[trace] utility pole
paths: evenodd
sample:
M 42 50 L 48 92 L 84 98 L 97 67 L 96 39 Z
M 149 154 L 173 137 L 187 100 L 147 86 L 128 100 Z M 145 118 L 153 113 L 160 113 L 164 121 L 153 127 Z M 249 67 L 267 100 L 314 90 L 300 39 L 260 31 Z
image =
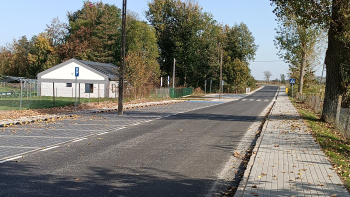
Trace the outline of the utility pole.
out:
M 123 0 L 122 15 L 122 27 L 121 46 L 121 58 L 119 72 L 119 89 L 118 108 L 118 115 L 123 115 L 123 105 L 124 87 L 124 76 L 125 58 L 125 52 L 126 34 L 126 10 L 127 0 Z
M 219 99 L 221 99 L 222 95 L 222 66 L 223 52 L 221 48 L 221 55 L 220 70 L 220 87 L 219 85 L 220 90 Z
M 173 72 L 173 88 L 175 88 L 175 67 L 176 59 L 174 58 Z

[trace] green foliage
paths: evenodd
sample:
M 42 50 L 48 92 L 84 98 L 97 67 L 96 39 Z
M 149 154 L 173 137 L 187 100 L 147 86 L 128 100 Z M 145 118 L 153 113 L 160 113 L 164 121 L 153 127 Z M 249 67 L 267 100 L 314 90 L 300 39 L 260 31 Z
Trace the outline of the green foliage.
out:
M 181 0 L 154 0 L 149 3 L 149 9 L 146 13 L 147 18 L 155 29 L 157 33 L 158 44 L 161 51 L 159 61 L 163 76 L 171 75 L 173 71 L 173 59 L 176 58 L 176 77 L 180 80 L 178 85 L 183 86 L 203 87 L 205 79 L 213 79 L 213 87 L 219 87 L 219 81 L 220 55 L 224 49 L 224 78 L 231 88 L 235 86 L 239 87 L 247 83 L 247 79 L 251 78 L 247 62 L 254 59 L 255 54 L 257 47 L 254 42 L 254 38 L 246 25 L 242 23 L 233 27 L 223 26 L 216 22 L 211 14 L 203 11 L 199 4 L 191 1 L 182 2 Z M 245 78 L 239 77 L 247 75 L 250 77 Z M 238 59 L 240 63 L 235 60 Z
M 159 57 L 158 50 L 157 41 L 154 28 L 143 22 L 134 19 L 129 22 L 126 35 L 127 45 L 126 70 L 126 79 L 135 89 L 135 97 L 141 97 L 146 95 L 155 84 L 159 77 L 160 73 L 159 65 L 157 61 L 158 55 Z
M 84 6 L 79 10 L 72 13 L 68 13 L 69 25 L 67 39 L 66 43 L 62 46 L 62 55 L 65 60 L 74 57 L 84 60 L 117 64 L 119 63 L 120 32 L 121 18 L 121 10 L 114 5 L 104 4 L 101 2 L 94 4 L 94 6 L 90 6 L 90 2 L 85 2 Z
M 290 78 L 294 78 L 299 79 L 299 84 L 303 84 L 304 86 L 311 82 L 315 81 L 315 67 L 320 64 L 319 60 L 324 55 L 325 51 L 321 50 L 322 44 L 325 45 L 325 37 L 324 30 L 316 25 L 303 23 L 294 13 L 283 13 L 289 15 L 284 15 L 281 13 L 277 14 L 278 18 L 278 27 L 276 30 L 277 34 L 274 41 L 276 46 L 279 50 L 278 55 L 283 58 L 285 62 L 289 64 L 289 70 L 288 74 Z M 301 93 L 302 88 L 298 89 Z

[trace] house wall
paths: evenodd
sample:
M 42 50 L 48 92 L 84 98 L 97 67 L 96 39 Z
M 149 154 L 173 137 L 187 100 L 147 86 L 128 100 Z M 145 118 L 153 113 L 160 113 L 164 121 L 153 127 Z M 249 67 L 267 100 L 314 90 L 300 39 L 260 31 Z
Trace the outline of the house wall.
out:
M 97 93 L 100 92 L 100 98 L 103 98 L 108 95 L 104 94 L 108 91 L 104 88 L 108 87 L 103 84 L 93 84 L 93 93 L 86 93 L 85 90 L 85 83 L 80 83 L 80 97 L 83 98 L 94 98 L 98 98 L 99 94 Z M 57 97 L 75 97 L 75 83 L 72 83 L 72 87 L 67 87 L 67 83 L 54 83 L 55 95 Z M 41 82 L 40 85 L 41 96 L 53 96 L 53 83 L 47 82 Z M 79 83 L 77 83 L 77 97 L 79 97 Z

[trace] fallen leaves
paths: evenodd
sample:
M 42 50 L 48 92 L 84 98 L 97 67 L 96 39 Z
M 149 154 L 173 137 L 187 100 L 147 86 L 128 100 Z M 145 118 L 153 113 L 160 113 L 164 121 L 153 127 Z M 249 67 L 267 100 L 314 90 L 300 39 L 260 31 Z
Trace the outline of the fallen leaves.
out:
M 232 155 L 234 155 L 234 157 L 240 158 L 241 156 L 239 152 L 236 152 Z

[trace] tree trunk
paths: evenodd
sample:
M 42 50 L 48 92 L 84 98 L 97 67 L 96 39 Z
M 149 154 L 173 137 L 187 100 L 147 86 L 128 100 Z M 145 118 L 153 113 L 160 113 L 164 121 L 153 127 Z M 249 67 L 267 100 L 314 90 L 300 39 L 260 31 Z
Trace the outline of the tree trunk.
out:
M 344 24 L 349 22 L 345 19 L 339 11 L 343 9 L 348 9 L 348 4 L 347 6 L 346 0 L 334 0 L 332 4 L 332 22 L 331 22 L 328 34 L 328 47 L 325 60 L 326 66 L 326 86 L 324 102 L 323 108 L 322 115 L 321 119 L 328 122 L 334 122 L 336 117 L 337 104 L 339 95 L 342 95 L 345 91 L 342 85 L 341 65 L 344 61 L 342 54 L 346 41 L 341 41 L 339 38 L 344 31 Z
M 298 92 L 301 93 L 302 93 L 303 87 L 303 79 L 305 71 L 306 61 L 306 44 L 304 41 L 302 44 L 302 56 L 301 65 L 300 72 L 299 85 Z

